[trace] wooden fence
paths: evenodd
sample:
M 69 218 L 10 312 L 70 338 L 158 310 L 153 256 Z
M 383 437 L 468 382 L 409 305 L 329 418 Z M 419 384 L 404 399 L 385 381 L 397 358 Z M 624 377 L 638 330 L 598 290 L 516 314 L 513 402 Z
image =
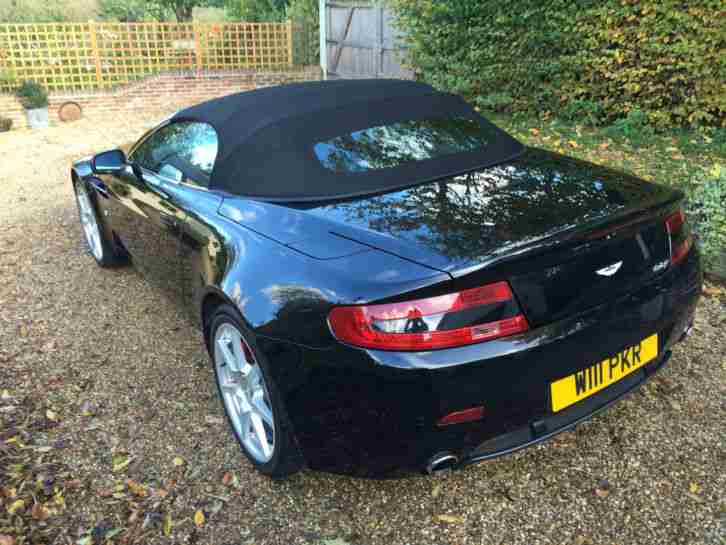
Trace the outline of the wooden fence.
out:
M 349 78 L 378 77 L 411 78 L 414 74 L 402 64 L 405 50 L 400 31 L 394 26 L 394 15 L 391 9 L 381 2 L 372 0 L 357 0 L 353 2 L 342 2 L 338 0 L 321 0 L 321 9 L 324 13 L 321 23 L 324 48 L 322 55 L 324 68 L 328 76 Z
M 32 80 L 42 84 L 48 91 L 99 89 L 127 83 L 151 74 L 174 71 L 190 71 L 287 68 L 293 65 L 293 51 L 292 22 L 279 23 L 177 23 L 155 22 L 131 23 L 84 23 L 0 24 L 0 91 L 10 91 L 21 81 Z

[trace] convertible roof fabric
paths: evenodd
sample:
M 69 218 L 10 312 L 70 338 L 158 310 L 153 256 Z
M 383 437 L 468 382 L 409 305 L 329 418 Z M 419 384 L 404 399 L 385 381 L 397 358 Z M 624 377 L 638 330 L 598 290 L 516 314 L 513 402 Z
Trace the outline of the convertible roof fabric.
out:
M 293 84 L 266 88 L 225 96 L 182 110 L 173 116 L 171 121 L 199 121 L 211 124 L 218 133 L 219 151 L 210 179 L 210 188 L 261 200 L 276 201 L 322 201 L 390 191 L 494 165 L 520 155 L 525 149 L 519 142 L 484 119 L 459 97 L 438 92 L 428 85 L 410 81 L 373 79 L 369 80 L 342 80 Z M 313 151 L 316 143 L 367 128 L 403 121 L 451 116 L 468 117 L 479 121 L 493 136 L 490 144 L 484 148 L 418 161 L 413 161 L 393 167 L 359 172 L 337 172 L 324 167 Z

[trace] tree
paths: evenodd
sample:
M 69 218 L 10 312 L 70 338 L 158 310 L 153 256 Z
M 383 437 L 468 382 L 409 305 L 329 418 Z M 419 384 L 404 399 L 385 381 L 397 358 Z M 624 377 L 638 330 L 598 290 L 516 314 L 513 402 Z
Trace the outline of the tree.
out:
M 154 3 L 173 12 L 178 22 L 192 21 L 193 9 L 196 6 L 207 5 L 210 3 L 203 0 L 153 0 Z
M 277 21 L 281 21 L 285 19 L 285 12 L 290 0 L 228 0 L 226 4 L 226 8 L 231 17 L 239 20 L 256 22 Z
M 116 20 L 122 22 L 137 22 L 147 20 L 165 20 L 168 12 L 165 8 L 154 2 L 148 2 L 145 0 L 99 0 L 99 14 L 102 20 Z

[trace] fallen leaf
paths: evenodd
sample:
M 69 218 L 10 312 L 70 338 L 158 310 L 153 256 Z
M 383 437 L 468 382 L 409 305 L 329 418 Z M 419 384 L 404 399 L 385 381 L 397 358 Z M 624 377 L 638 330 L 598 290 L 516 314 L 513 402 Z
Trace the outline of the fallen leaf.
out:
M 689 492 L 692 494 L 699 494 L 702 490 L 701 486 L 697 483 L 695 482 L 691 482 L 689 486 Z
M 131 479 L 127 479 L 127 484 L 129 491 L 134 495 L 143 498 L 147 496 L 148 492 L 145 486 Z
M 139 514 L 140 514 L 138 510 L 132 510 L 127 520 L 128 524 L 132 525 L 134 523 L 138 520 Z
M 596 496 L 601 497 L 599 498 L 604 498 L 608 497 L 610 493 L 608 489 L 599 488 L 595 488 L 594 492 Z
M 31 513 L 33 519 L 43 521 L 49 518 L 50 514 L 48 510 L 40 503 L 35 503 L 32 508 Z
M 20 499 L 18 499 L 7 507 L 7 512 L 13 516 L 16 512 L 25 508 L 25 504 L 24 500 Z
M 719 296 L 726 293 L 726 289 L 719 287 L 715 285 L 705 284 L 703 288 L 703 293 L 708 296 L 712 297 Z
M 63 495 L 62 490 L 58 489 L 56 493 L 54 494 L 53 499 L 53 500 L 58 507 L 65 508 L 66 505 L 64 496 Z
M 432 496 L 433 498 L 437 498 L 439 495 L 441 490 L 441 486 L 438 484 L 436 485 L 435 485 L 432 491 Z
M 538 136 L 540 133 L 539 129 L 535 128 L 530 128 L 529 130 L 533 136 Z
M 76 489 L 80 488 L 82 484 L 80 480 L 78 479 L 73 479 L 65 482 L 65 486 L 70 489 Z
M 131 459 L 128 455 L 124 454 L 118 454 L 113 457 L 113 471 L 116 472 L 122 471 L 124 469 L 131 463 Z
M 175 457 L 173 460 L 173 462 L 174 466 L 179 467 L 183 465 L 184 465 L 184 460 L 180 457 Z
M 197 527 L 200 528 L 204 525 L 206 519 L 205 518 L 204 512 L 201 510 L 197 510 L 194 516 L 194 522 Z
M 101 489 L 96 493 L 101 497 L 110 497 L 113 495 L 113 491 L 109 489 Z
M 124 531 L 124 528 L 115 528 L 110 530 L 105 534 L 104 539 L 103 537 L 105 543 L 106 542 Z
M 0 545 L 16 545 L 17 541 L 15 537 L 5 534 L 1 534 L 0 537 Z
M 436 516 L 437 520 L 449 524 L 461 524 L 465 521 L 462 517 L 451 515 L 441 514 Z
M 225 486 L 230 486 L 236 484 L 237 480 L 236 475 L 232 472 L 227 472 L 223 475 L 222 482 Z
M 579 147 L 579 144 L 574 140 L 568 140 L 568 142 L 572 147 L 577 148 Z
M 57 414 L 54 411 L 50 410 L 46 410 L 46 417 L 47 419 L 52 421 L 56 421 L 58 418 Z
M 164 535 L 168 537 L 169 536 L 171 535 L 172 527 L 172 519 L 171 515 L 168 511 L 164 516 L 163 521 L 163 531 Z
M 95 414 L 89 401 L 85 401 L 82 406 L 81 408 L 81 412 L 82 416 L 86 417 L 90 417 L 95 416 Z

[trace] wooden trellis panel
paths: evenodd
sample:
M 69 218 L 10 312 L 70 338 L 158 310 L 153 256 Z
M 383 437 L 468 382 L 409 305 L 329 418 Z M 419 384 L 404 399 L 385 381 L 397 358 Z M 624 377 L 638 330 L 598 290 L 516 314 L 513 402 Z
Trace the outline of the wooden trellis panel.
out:
M 90 23 L 0 24 L 0 91 L 10 91 L 15 84 L 24 80 L 37 81 L 51 91 L 105 88 L 130 82 L 151 74 L 177 71 L 287 68 L 292 65 L 292 23 L 177 23 L 155 22 L 133 23 Z

